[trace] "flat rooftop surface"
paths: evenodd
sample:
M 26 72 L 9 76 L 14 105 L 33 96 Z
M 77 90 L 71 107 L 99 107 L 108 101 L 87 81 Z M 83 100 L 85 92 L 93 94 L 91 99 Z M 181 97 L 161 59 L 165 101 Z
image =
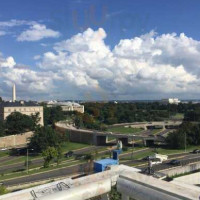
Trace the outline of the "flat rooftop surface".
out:
M 106 158 L 108 159 L 104 159 L 95 161 L 95 163 L 103 164 L 116 163 L 117 161 L 117 160 Z

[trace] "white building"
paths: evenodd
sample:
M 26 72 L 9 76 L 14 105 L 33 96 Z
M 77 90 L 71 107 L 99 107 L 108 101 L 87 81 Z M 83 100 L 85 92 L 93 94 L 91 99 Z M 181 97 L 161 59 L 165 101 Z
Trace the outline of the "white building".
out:
M 0 120 L 6 120 L 6 119 L 11 113 L 15 112 L 19 112 L 21 113 L 29 116 L 33 114 L 39 113 L 39 115 L 40 119 L 39 124 L 43 126 L 44 125 L 43 112 L 43 106 L 41 106 L 33 102 L 17 101 L 16 100 L 16 88 L 14 83 L 13 88 L 13 92 L 12 101 L 8 102 L 4 102 L 0 103 Z
M 174 104 L 178 105 L 181 101 L 177 98 L 170 98 L 166 99 L 162 99 L 161 102 L 163 104 Z
M 60 102 L 54 101 L 50 101 L 47 103 L 47 107 L 54 107 L 59 106 L 61 107 L 63 111 L 76 111 L 82 113 L 84 113 L 84 105 L 81 105 L 77 103 L 73 102 Z
M 21 101 L 19 102 L 15 101 L 17 102 L 4 102 L 0 103 L 0 120 L 6 120 L 6 119 L 11 113 L 15 112 L 19 112 L 26 115 L 31 116 L 33 114 L 39 113 L 40 120 L 39 123 L 42 127 L 44 125 L 43 112 L 43 106 L 41 106 L 35 103 L 31 102 L 25 102 Z

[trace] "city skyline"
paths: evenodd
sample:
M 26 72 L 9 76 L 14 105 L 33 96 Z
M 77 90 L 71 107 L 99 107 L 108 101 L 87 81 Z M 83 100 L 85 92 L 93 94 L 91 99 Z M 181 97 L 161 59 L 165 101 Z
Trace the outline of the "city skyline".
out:
M 78 0 L 56 1 L 52 0 L 34 1 L 28 1 L 20 0 L 16 2 L 10 0 L 1 2 L 0 14 L 0 95 L 9 101 L 13 83 L 18 87 L 18 98 L 28 100 L 72 99 L 87 100 L 109 100 L 113 99 L 120 100 L 132 100 L 145 99 L 154 100 L 165 98 L 176 97 L 180 99 L 200 99 L 200 66 L 200 41 L 198 21 L 200 2 L 196 0 L 192 1 L 186 0 L 182 1 L 178 0 L 171 2 L 153 0 L 117 1 Z

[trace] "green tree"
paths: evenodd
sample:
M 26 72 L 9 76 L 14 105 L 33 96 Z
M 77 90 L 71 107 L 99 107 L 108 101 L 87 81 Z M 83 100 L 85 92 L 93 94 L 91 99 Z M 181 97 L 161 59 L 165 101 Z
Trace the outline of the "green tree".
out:
M 13 112 L 6 118 L 6 122 L 5 124 L 7 129 L 6 133 L 9 134 L 17 134 L 32 130 L 34 129 L 35 125 L 35 123 L 31 116 L 26 115 L 22 114 L 19 112 Z
M 66 119 L 66 118 L 63 111 L 62 112 L 62 108 L 60 106 L 54 107 L 48 108 L 50 107 L 44 106 L 44 124 L 46 125 L 50 124 L 48 125 L 52 125 L 59 121 Z
M 166 140 L 169 146 L 173 148 L 184 148 L 186 142 L 186 145 L 200 145 L 200 126 L 199 124 L 195 124 L 188 122 L 183 122 L 179 129 L 171 133 L 167 136 Z
M 4 136 L 5 134 L 5 125 L 3 121 L 0 121 L 0 137 Z
M 40 118 L 41 120 L 40 113 L 38 112 L 35 114 L 31 114 L 31 118 L 32 118 L 34 124 L 34 128 L 37 128 L 35 127 L 39 126 Z
M 83 121 L 81 116 L 79 115 L 77 115 L 74 120 L 75 125 L 78 129 L 79 128 L 83 127 Z
M 49 167 L 51 161 L 58 156 L 58 150 L 54 147 L 49 147 L 51 146 L 47 147 L 47 149 L 42 152 L 42 155 L 44 159 L 44 166 L 45 168 Z
M 31 137 L 30 142 L 28 146 L 29 146 L 29 148 L 33 149 L 38 152 L 41 152 L 46 149 L 50 146 L 57 148 L 61 142 L 60 136 L 50 127 L 49 126 L 45 126 L 43 127 L 39 127 L 34 131 L 34 135 Z

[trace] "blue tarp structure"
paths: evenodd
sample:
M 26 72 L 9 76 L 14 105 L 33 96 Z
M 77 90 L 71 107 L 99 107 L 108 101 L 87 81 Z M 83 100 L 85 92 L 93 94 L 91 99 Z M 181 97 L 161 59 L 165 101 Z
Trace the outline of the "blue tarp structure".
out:
M 118 160 L 110 159 L 103 159 L 101 160 L 95 161 L 94 164 L 94 168 L 95 172 L 101 172 L 105 170 L 107 166 L 112 165 L 118 165 L 119 164 Z

